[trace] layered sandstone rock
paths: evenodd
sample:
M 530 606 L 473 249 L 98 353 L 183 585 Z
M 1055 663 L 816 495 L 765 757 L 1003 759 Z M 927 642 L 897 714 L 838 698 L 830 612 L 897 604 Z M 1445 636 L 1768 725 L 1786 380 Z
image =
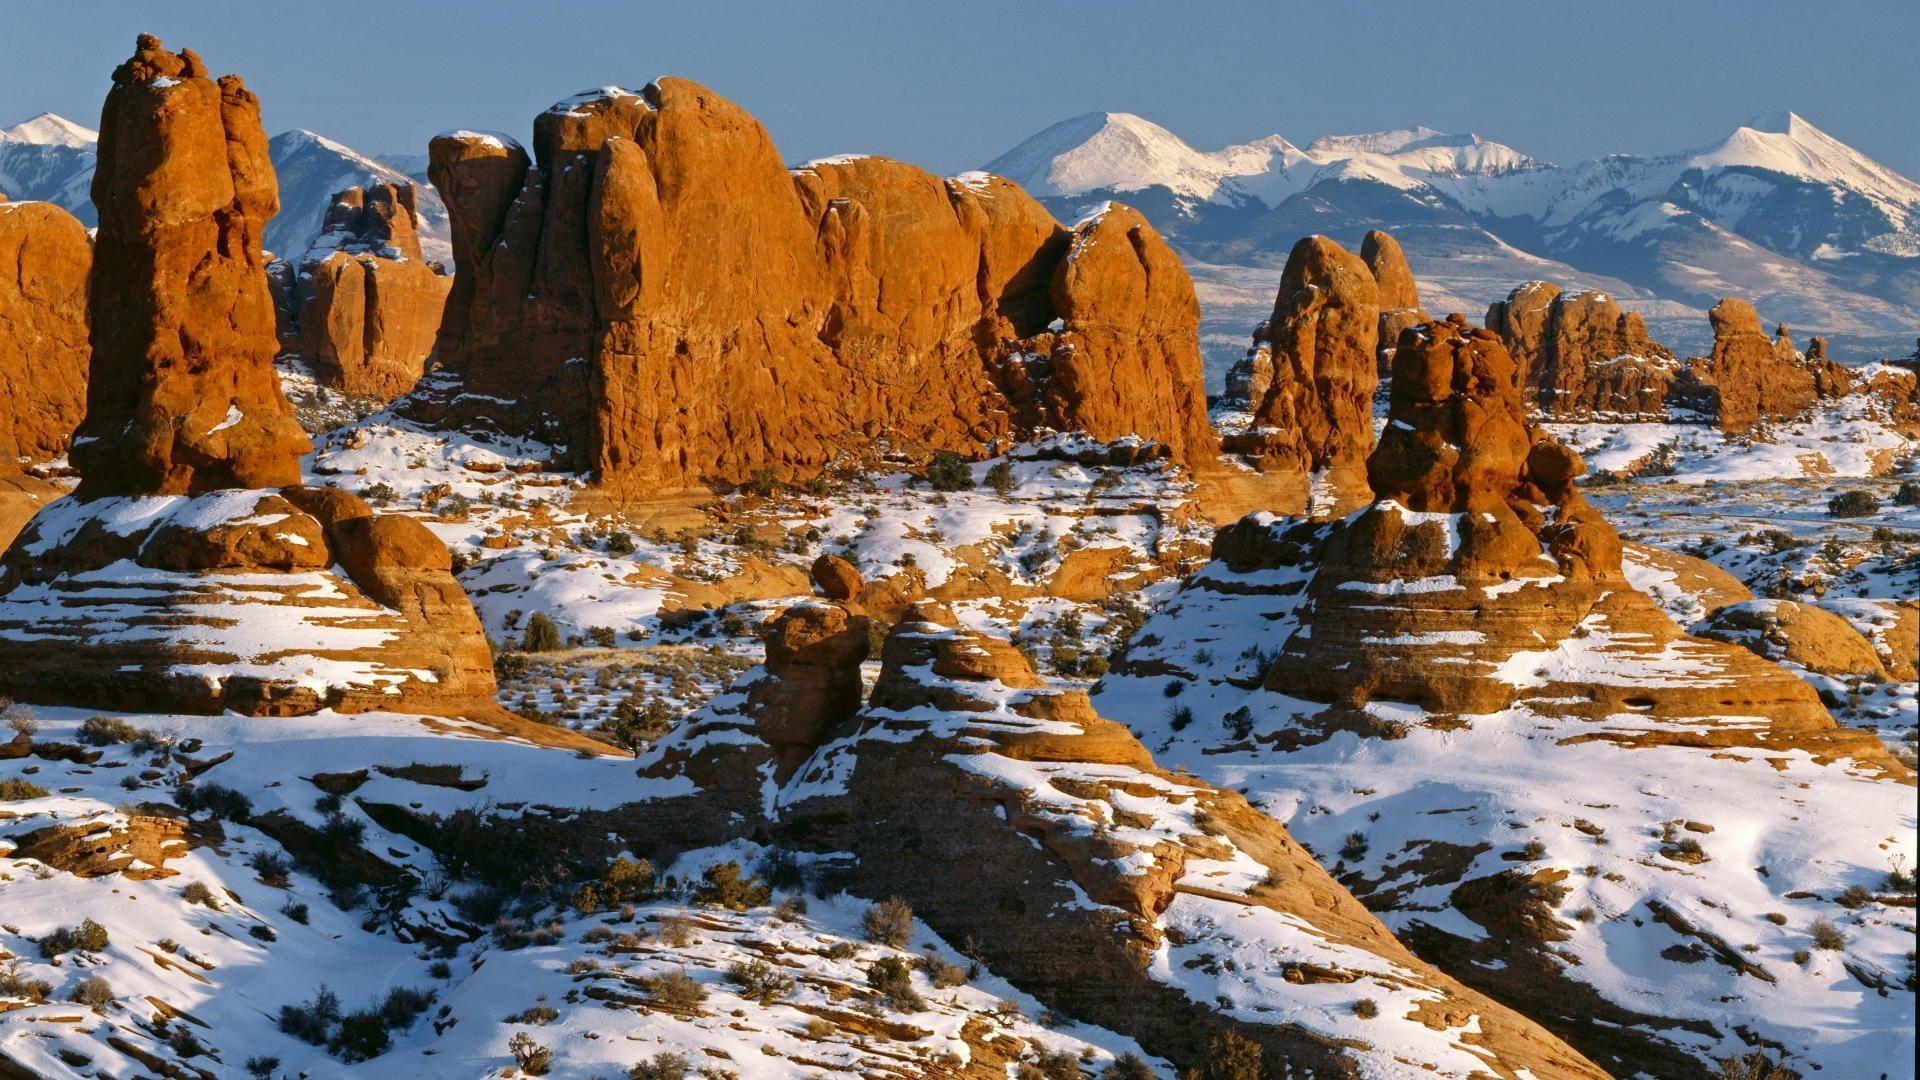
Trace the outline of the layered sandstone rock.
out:
M 1809 360 L 1794 350 L 1783 325 L 1774 340 L 1768 338 L 1753 307 L 1745 301 L 1727 297 L 1709 312 L 1715 338 L 1710 357 L 1692 359 L 1680 372 L 1672 391 L 1672 400 L 1715 418 L 1720 429 L 1730 433 L 1745 433 L 1764 420 L 1792 419 L 1823 398 L 1843 395 L 1851 389 L 1851 377 L 1844 367 L 1824 356 L 1824 346 L 1818 359 Z
M 0 563 L 0 691 L 26 701 L 147 711 L 285 713 L 389 707 L 429 711 L 491 709 L 491 651 L 440 542 L 414 519 L 378 515 L 345 491 L 296 487 L 305 441 L 273 376 L 274 325 L 258 234 L 278 199 L 254 98 L 234 75 L 212 82 L 191 50 L 175 55 L 144 35 L 133 58 L 116 70 L 104 115 L 94 195 L 102 216 L 90 286 L 95 311 L 88 408 L 71 456 L 82 474 L 78 492 L 39 511 Z
M 319 237 L 297 265 L 286 268 L 283 337 L 312 368 L 322 384 L 354 394 L 390 399 L 413 388 L 431 356 L 451 281 L 423 259 L 419 244 L 414 190 L 411 185 L 380 184 L 336 193 Z
M 1430 320 L 1421 306 L 1414 277 L 1397 240 L 1383 230 L 1370 230 L 1363 239 L 1360 255 L 1373 274 L 1378 290 L 1380 321 L 1376 344 L 1379 377 L 1384 380 L 1390 375 L 1393 354 L 1402 330 Z
M 1316 567 L 1300 622 L 1264 678 L 1267 688 L 1330 704 L 1325 722 L 1374 730 L 1385 716 L 1402 714 L 1439 722 L 1515 707 L 1600 721 L 1585 738 L 1674 745 L 1797 747 L 1823 758 L 1851 756 L 1872 766 L 1898 769 L 1872 736 L 1835 726 L 1809 684 L 1737 647 L 1688 637 L 1624 577 L 1620 538 L 1574 486 L 1585 466 L 1574 453 L 1532 428 L 1519 395 L 1512 363 L 1496 335 L 1455 318 L 1406 332 L 1396 359 L 1387 429 L 1368 463 L 1375 503 L 1339 526 L 1298 526 L 1293 542 Z M 1631 714 L 1637 722 L 1614 728 L 1605 720 Z
M 611 87 L 563 101 L 536 119 L 533 158 L 503 137 L 456 131 L 433 140 L 431 174 L 453 216 L 457 272 L 437 350 L 454 381 L 413 403 L 420 416 L 476 419 L 566 443 L 573 466 L 592 470 L 609 486 L 639 494 L 745 479 L 757 468 L 807 476 L 842 451 L 885 437 L 905 447 L 976 454 L 997 441 L 1047 428 L 1082 429 L 1104 439 L 1139 434 L 1180 460 L 1202 461 L 1215 447 L 1205 413 L 1193 288 L 1171 251 L 1139 214 L 1115 206 L 1068 231 L 1014 184 L 978 173 L 944 181 L 902 163 L 876 158 L 837 158 L 788 172 L 762 127 L 739 107 L 690 82 L 668 78 L 635 93 Z
M 278 208 L 277 188 L 259 118 L 259 102 L 234 75 L 213 82 L 192 49 L 176 55 L 144 35 L 134 56 L 117 68 L 103 113 L 92 200 L 100 215 L 92 271 L 92 363 L 85 419 L 76 433 L 71 459 L 82 472 L 81 496 L 199 493 L 227 487 L 274 486 L 299 482 L 299 456 L 311 448 L 274 379 L 274 314 L 260 242 L 261 229 Z
M 1372 442 L 1372 398 L 1378 383 L 1376 348 L 1381 318 L 1380 289 L 1367 263 L 1322 235 L 1299 240 L 1290 253 L 1267 328 L 1273 373 L 1265 394 L 1254 405 L 1250 429 L 1226 440 L 1226 448 L 1254 459 L 1262 468 L 1322 475 L 1341 505 L 1365 501 L 1364 464 Z
M 1548 418 L 1566 419 L 1609 418 L 1664 418 L 1666 397 L 1678 366 L 1672 352 L 1650 339 L 1639 313 L 1622 310 L 1614 298 L 1599 292 L 1564 293 L 1550 282 L 1527 282 L 1488 309 L 1484 325 L 1499 335 L 1515 365 L 1524 398 Z
M 1776 599 L 1757 599 L 1720 607 L 1693 631 L 1701 636 L 1738 645 L 1766 659 L 1792 664 L 1818 674 L 1838 677 L 1861 676 L 1884 682 L 1890 675 L 1873 643 L 1845 618 L 1814 605 Z
M 45 461 L 63 454 L 84 410 L 89 349 L 87 283 L 93 252 L 85 227 L 67 211 L 47 202 L 9 202 L 0 194 L 0 475 L 17 471 L 18 465 Z
M 900 896 L 941 935 L 975 942 L 986 965 L 1055 1010 L 1126 1033 L 1180 1065 L 1198 1066 L 1219 1034 L 1230 1031 L 1261 1046 L 1265 1061 L 1328 1076 L 1369 1075 L 1411 1051 L 1433 1075 L 1470 1075 L 1483 1070 L 1548 1077 L 1598 1077 L 1602 1072 L 1535 1024 L 1447 978 L 1409 953 L 1275 822 L 1232 792 L 1161 770 L 1126 729 L 1096 715 L 1082 692 L 1050 690 L 1009 642 L 955 627 L 950 613 L 921 606 L 895 626 L 885 645 L 882 672 L 865 709 L 806 763 L 779 797 L 776 831 L 831 856 L 819 862 L 823 885 L 873 897 Z M 1310 1014 L 1351 1017 L 1361 998 L 1382 1002 L 1378 1015 L 1351 1032 Z

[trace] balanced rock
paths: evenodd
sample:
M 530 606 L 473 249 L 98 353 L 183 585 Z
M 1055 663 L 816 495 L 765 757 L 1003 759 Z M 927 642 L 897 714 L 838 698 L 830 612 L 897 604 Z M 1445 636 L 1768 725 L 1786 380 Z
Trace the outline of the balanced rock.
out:
M 354 394 L 390 399 L 413 388 L 431 355 L 451 281 L 423 260 L 418 238 L 415 193 L 411 185 L 378 184 L 336 193 L 320 235 L 297 265 L 287 268 L 286 322 L 281 335 L 311 367 L 322 384 Z
M 1291 249 L 1267 328 L 1272 368 L 1270 386 L 1256 404 L 1250 429 L 1226 440 L 1226 449 L 1253 458 L 1263 468 L 1322 475 L 1344 505 L 1365 501 L 1364 464 L 1372 442 L 1372 400 L 1378 381 L 1376 347 L 1380 324 L 1379 287 L 1368 264 L 1323 235 L 1304 238 Z
M 75 496 L 49 504 L 30 521 L 0 564 L 0 692 L 37 703 L 165 712 L 284 714 L 334 709 L 493 710 L 491 655 L 477 617 L 451 572 L 451 555 L 426 527 L 407 517 L 375 515 L 361 499 L 342 491 L 299 487 L 299 456 L 308 446 L 275 379 L 273 315 L 258 234 L 278 199 L 255 99 L 234 75 L 212 82 L 191 50 L 175 55 L 144 34 L 134 57 L 117 69 L 104 113 L 94 194 L 101 220 L 90 284 L 94 317 L 88 407 L 72 452 L 82 478 Z
M 896 624 L 885 642 L 880 677 L 865 708 L 806 762 L 777 797 L 777 831 L 819 851 L 820 886 L 874 898 L 901 897 L 940 935 L 975 942 L 986 966 L 1053 1010 L 1124 1033 L 1182 1066 L 1200 1066 L 1212 1042 L 1228 1031 L 1261 1046 L 1264 1058 L 1315 1075 L 1385 1075 L 1410 1053 L 1433 1075 L 1470 1076 L 1489 1071 L 1544 1077 L 1600 1077 L 1602 1072 L 1541 1027 L 1439 973 L 1406 949 L 1274 821 L 1234 792 L 1165 771 L 1124 727 L 1098 716 L 1081 690 L 1050 690 L 1010 642 L 954 626 L 950 613 L 923 605 Z M 1314 1017 L 1352 1016 L 1363 998 L 1384 1003 L 1352 1038 Z
M 974 455 L 996 441 L 1045 429 L 1081 429 L 1105 440 L 1138 434 L 1182 462 L 1209 459 L 1216 443 L 1206 417 L 1192 284 L 1165 243 L 1137 213 L 1114 206 L 1068 230 L 1011 182 L 978 173 L 945 180 L 886 158 L 835 158 L 788 171 L 761 125 L 737 106 L 691 82 L 666 78 L 637 93 L 609 87 L 562 101 L 536 119 L 532 156 L 502 136 L 452 131 L 433 140 L 431 174 L 453 217 L 456 274 L 437 348 L 448 378 L 408 404 L 417 416 L 447 420 L 474 419 L 566 444 L 571 462 L 614 489 L 644 494 L 747 479 L 757 468 L 803 476 L 883 436 L 898 444 Z
M 1396 355 L 1387 427 L 1368 464 L 1374 503 L 1339 525 L 1296 525 L 1292 541 L 1316 567 L 1295 631 L 1265 675 L 1267 688 L 1330 705 L 1324 722 L 1373 730 L 1389 714 L 1446 722 L 1516 707 L 1601 721 L 1626 713 L 1637 721 L 1619 728 L 1601 722 L 1586 738 L 1644 745 L 1800 747 L 1820 758 L 1853 757 L 1875 767 L 1899 770 L 1872 735 L 1836 727 L 1810 685 L 1739 647 L 1688 637 L 1624 576 L 1621 539 L 1574 486 L 1585 467 L 1577 455 L 1532 427 L 1519 395 L 1513 365 L 1497 335 L 1455 318 L 1404 332 Z M 1697 678 L 1669 678 L 1683 669 Z
M 864 581 L 858 569 L 845 559 L 828 553 L 822 553 L 811 565 L 810 573 L 811 581 L 831 601 L 852 601 L 859 597 L 864 588 Z
M 63 453 L 84 411 L 89 350 L 87 282 L 93 251 L 84 225 L 55 204 L 40 202 L 9 202 L 0 196 L 0 474 L 16 471 L 20 464 L 44 462 Z
M 1591 419 L 1596 418 L 1653 419 L 1665 417 L 1665 399 L 1678 366 L 1672 352 L 1649 338 L 1643 318 L 1636 312 L 1624 311 L 1610 295 L 1598 292 L 1565 293 L 1552 283 L 1537 281 L 1518 286 L 1506 299 L 1489 306 L 1484 325 L 1499 335 L 1515 364 L 1524 398 L 1546 417 L 1558 419 Z
M 1380 322 L 1376 347 L 1379 377 L 1384 379 L 1390 375 L 1392 358 L 1401 330 L 1430 320 L 1420 303 L 1415 280 L 1398 241 L 1383 230 L 1370 230 L 1363 239 L 1360 255 L 1373 274 L 1378 291 Z
M 1844 394 L 1851 387 L 1847 369 L 1824 356 L 1810 364 L 1794 350 L 1783 325 L 1776 340 L 1768 338 L 1752 305 L 1743 300 L 1727 297 L 1708 312 L 1715 337 L 1710 356 L 1692 359 L 1680 372 L 1673 389 L 1673 400 L 1715 418 L 1721 431 L 1744 434 L 1763 420 L 1785 420 L 1801 415 L 1819 399 Z

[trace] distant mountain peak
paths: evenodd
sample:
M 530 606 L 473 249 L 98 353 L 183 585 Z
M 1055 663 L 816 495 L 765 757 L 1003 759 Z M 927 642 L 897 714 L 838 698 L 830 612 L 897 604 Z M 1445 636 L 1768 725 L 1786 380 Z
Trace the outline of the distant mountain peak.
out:
M 1751 130 L 1765 133 L 1796 134 L 1796 128 L 1809 129 L 1817 133 L 1818 129 L 1796 113 L 1789 110 L 1777 110 L 1758 114 L 1741 126 Z
M 77 148 L 93 147 L 98 141 L 98 132 L 49 111 L 8 128 L 0 129 L 0 140 L 39 145 L 56 145 Z

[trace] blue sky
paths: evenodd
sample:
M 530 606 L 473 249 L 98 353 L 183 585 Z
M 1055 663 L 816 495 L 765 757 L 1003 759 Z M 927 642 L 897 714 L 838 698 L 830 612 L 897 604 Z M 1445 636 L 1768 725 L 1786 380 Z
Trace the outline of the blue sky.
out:
M 1920 36 L 1920 2 L 1738 3 L 1352 2 L 1348 3 L 1050 2 L 576 3 L 373 3 L 0 1 L 0 125 L 52 110 L 92 126 L 111 70 L 143 30 L 199 51 L 216 74 L 238 70 L 265 101 L 269 133 L 306 126 L 368 152 L 420 152 L 435 131 L 463 125 L 524 134 L 538 109 L 582 87 L 679 75 L 704 83 L 755 112 L 790 161 L 837 152 L 887 153 L 946 173 L 978 165 L 1056 120 L 1092 110 L 1140 112 L 1206 149 L 1275 132 L 1293 139 L 1417 124 L 1480 134 L 1562 163 L 1609 152 L 1659 152 L 1711 142 L 1749 115 L 1787 107 L 1894 168 L 1920 176 L 1920 69 L 1911 52 Z

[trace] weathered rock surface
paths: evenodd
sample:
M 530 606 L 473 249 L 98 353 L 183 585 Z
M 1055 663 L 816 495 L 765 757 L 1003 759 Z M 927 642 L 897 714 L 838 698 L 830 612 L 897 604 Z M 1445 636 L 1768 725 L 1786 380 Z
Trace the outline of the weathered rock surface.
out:
M 81 495 L 190 494 L 227 487 L 272 486 L 299 482 L 299 456 L 311 448 L 274 380 L 274 315 L 260 242 L 261 229 L 278 208 L 276 186 L 255 98 L 235 75 L 212 81 L 192 49 L 176 55 L 144 35 L 134 56 L 116 69 L 105 107 L 91 199 L 100 213 L 92 270 L 91 370 L 85 419 L 76 433 L 71 458 L 82 474 Z
M 354 394 L 390 399 L 412 389 L 430 359 L 451 281 L 423 259 L 419 243 L 414 189 L 409 185 L 383 184 L 337 192 L 318 240 L 296 265 L 286 268 L 282 338 L 312 367 L 322 384 Z
M 9 202 L 0 194 L 0 475 L 16 470 L 19 464 L 45 461 L 63 454 L 84 409 L 89 351 L 87 285 L 93 251 L 85 228 L 71 214 L 49 202 Z
M 1360 255 L 1373 274 L 1378 291 L 1380 322 L 1376 345 L 1379 378 L 1384 380 L 1390 375 L 1392 359 L 1402 329 L 1427 322 L 1430 318 L 1420 303 L 1414 277 L 1397 240 L 1383 230 L 1370 230 L 1363 239 Z
M 274 316 L 259 245 L 259 229 L 277 202 L 255 99 L 234 75 L 213 83 L 191 49 L 176 56 L 143 34 L 134 57 L 117 70 L 104 115 L 94 195 L 102 216 L 90 286 L 94 315 L 88 409 L 71 456 L 83 476 L 77 494 L 42 508 L 0 562 L 0 691 L 25 701 L 158 712 L 289 714 L 327 709 L 493 710 L 491 653 L 442 543 L 413 518 L 374 515 L 360 498 L 338 490 L 299 488 L 299 454 L 308 447 L 273 374 Z
M 1819 674 L 1834 676 L 1865 676 L 1884 681 L 1888 674 L 1873 644 L 1847 620 L 1815 605 L 1775 599 L 1757 599 L 1720 607 L 1692 630 L 1698 635 L 1740 646 L 1766 659 L 1792 664 Z
M 1234 793 L 1161 770 L 1127 730 L 1095 714 L 1082 691 L 1051 691 L 1007 641 L 952 626 L 951 614 L 923 606 L 893 628 L 885 646 L 882 674 L 865 709 L 804 765 L 780 796 L 775 833 L 842 856 L 819 862 L 825 886 L 877 898 L 901 896 L 941 935 L 976 942 L 987 965 L 1053 1009 L 1133 1035 L 1150 1051 L 1196 1066 L 1217 1034 L 1229 1030 L 1262 1046 L 1265 1060 L 1332 1077 L 1369 1075 L 1411 1044 L 1434 1075 L 1529 1071 L 1536 1076 L 1599 1077 L 1600 1071 L 1536 1025 L 1454 982 L 1415 958 L 1273 821 Z M 1381 1001 L 1380 1013 L 1356 1039 L 1305 1013 L 1350 1014 L 1363 997 Z
M 1715 418 L 1722 431 L 1744 434 L 1763 420 L 1790 419 L 1804 412 L 1821 398 L 1844 395 L 1852 386 L 1847 369 L 1822 355 L 1814 361 L 1801 357 L 1794 349 L 1783 325 L 1776 340 L 1768 338 L 1753 307 L 1745 301 L 1727 297 L 1709 312 L 1715 338 L 1711 356 L 1691 359 L 1678 373 L 1671 399 Z
M 453 216 L 457 271 L 439 341 L 439 360 L 456 379 L 413 403 L 419 416 L 472 418 L 565 443 L 575 467 L 592 469 L 607 486 L 642 494 L 745 479 L 759 467 L 798 477 L 882 436 L 904 446 L 975 454 L 995 441 L 1045 428 L 1082 429 L 1104 439 L 1137 433 L 1180 460 L 1204 460 L 1215 448 L 1205 413 L 1193 287 L 1170 250 L 1139 214 L 1116 206 L 1068 231 L 1013 183 L 976 173 L 947 181 L 878 157 L 833 159 L 788 172 L 760 124 L 738 107 L 694 83 L 666 78 L 637 93 L 608 87 L 563 101 L 536 119 L 533 159 L 504 137 L 455 131 L 433 141 L 431 174 Z
M 1267 688 L 1330 704 L 1325 723 L 1373 730 L 1381 720 L 1373 705 L 1445 722 L 1516 706 L 1601 721 L 1586 738 L 1641 745 L 1798 747 L 1820 758 L 1852 757 L 1875 768 L 1899 769 L 1871 735 L 1836 727 L 1809 684 L 1740 648 L 1688 637 L 1624 577 L 1620 538 L 1574 486 L 1584 467 L 1577 455 L 1532 428 L 1518 392 L 1512 363 L 1494 332 L 1468 327 L 1459 316 L 1407 332 L 1396 357 L 1387 428 L 1368 463 L 1374 504 L 1340 525 L 1297 527 L 1287 538 L 1307 565 L 1317 565 L 1300 622 L 1264 678 Z M 1261 546 L 1266 527 L 1252 523 L 1215 545 Z M 1624 713 L 1639 722 L 1616 728 L 1603 722 Z
M 1665 417 L 1665 399 L 1678 366 L 1672 353 L 1648 337 L 1644 321 L 1637 312 L 1623 311 L 1613 298 L 1600 292 L 1565 293 L 1549 282 L 1527 282 L 1488 309 L 1484 325 L 1499 335 L 1515 364 L 1524 399 L 1550 419 L 1620 418 L 1625 419 L 1656 419 Z
M 1380 291 L 1369 264 L 1324 236 L 1311 236 L 1298 241 L 1290 253 L 1267 328 L 1272 375 L 1264 396 L 1254 406 L 1250 429 L 1225 441 L 1226 449 L 1253 458 L 1261 468 L 1323 475 L 1341 506 L 1365 501 L 1365 459 L 1372 446 L 1372 398 L 1378 383 L 1376 347 L 1381 319 Z

